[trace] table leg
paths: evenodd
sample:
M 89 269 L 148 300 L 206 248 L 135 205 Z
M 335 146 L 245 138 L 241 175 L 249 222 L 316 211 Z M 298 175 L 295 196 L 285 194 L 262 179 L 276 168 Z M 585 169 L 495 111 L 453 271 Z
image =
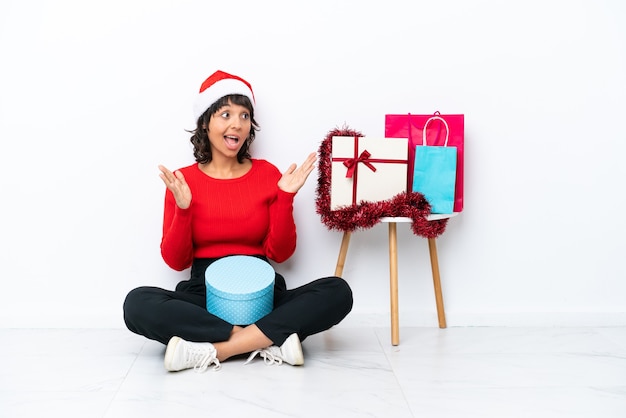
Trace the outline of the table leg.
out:
M 343 270 L 345 263 L 346 257 L 351 235 L 351 232 L 346 231 L 343 235 L 339 254 L 336 266 L 335 276 L 342 277 Z
M 398 276 L 397 253 L 397 226 L 395 222 L 389 222 L 389 255 L 390 277 L 390 288 L 391 322 L 391 335 L 392 345 L 397 346 L 399 343 L 399 318 L 398 295 Z
M 440 277 L 437 252 L 436 246 L 436 242 L 435 238 L 429 238 L 428 241 L 430 257 L 432 272 L 435 294 L 439 326 L 441 328 L 447 328 L 446 322 Z

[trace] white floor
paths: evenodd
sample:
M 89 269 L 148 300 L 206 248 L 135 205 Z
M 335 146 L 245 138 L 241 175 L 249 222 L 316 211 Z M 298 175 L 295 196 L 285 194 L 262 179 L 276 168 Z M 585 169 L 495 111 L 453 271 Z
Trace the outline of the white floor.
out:
M 626 417 L 626 328 L 554 328 L 452 327 L 446 329 L 402 327 L 400 346 L 392 347 L 388 328 L 339 326 L 304 341 L 305 363 L 303 367 L 265 365 L 262 360 L 244 366 L 244 358 L 224 362 L 221 371 L 167 373 L 162 366 L 164 346 L 135 335 L 124 329 L 43 329 L 0 329 L 0 357 L 4 361 L 0 371 L 0 416 L 5 418 L 22 417 L 150 417 L 386 417 L 587 417 L 592 418 Z

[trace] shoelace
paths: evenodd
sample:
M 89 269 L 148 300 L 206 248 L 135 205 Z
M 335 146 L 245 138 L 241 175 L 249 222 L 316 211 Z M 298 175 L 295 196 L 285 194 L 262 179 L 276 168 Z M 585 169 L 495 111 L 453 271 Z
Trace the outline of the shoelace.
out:
M 281 365 L 283 362 L 283 360 L 278 353 L 274 353 L 271 347 L 266 347 L 268 348 L 256 350 L 252 352 L 244 364 L 247 364 L 258 355 L 259 355 L 263 358 L 266 365 L 270 365 L 275 364 Z
M 210 364 L 214 364 L 213 370 L 217 371 L 222 367 L 219 361 L 215 356 L 215 352 L 212 350 L 208 350 L 185 342 L 183 343 L 187 345 L 186 349 L 188 354 L 187 363 L 188 365 L 194 364 L 194 371 L 199 372 L 203 372 L 207 369 Z
M 217 371 L 217 370 L 221 369 L 221 365 L 219 361 L 213 355 L 213 353 L 208 353 L 198 361 L 194 366 L 194 372 L 203 372 L 207 369 L 210 364 L 214 363 L 213 370 Z

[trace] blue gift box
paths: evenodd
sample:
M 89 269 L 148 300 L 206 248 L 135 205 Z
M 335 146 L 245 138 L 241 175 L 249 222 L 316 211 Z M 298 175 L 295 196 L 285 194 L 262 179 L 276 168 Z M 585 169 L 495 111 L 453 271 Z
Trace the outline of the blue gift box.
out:
M 273 308 L 275 272 L 271 265 L 266 261 L 256 257 L 235 255 L 224 257 L 210 264 L 205 273 L 206 295 L 206 308 L 211 313 L 234 325 L 250 325 L 269 313 Z

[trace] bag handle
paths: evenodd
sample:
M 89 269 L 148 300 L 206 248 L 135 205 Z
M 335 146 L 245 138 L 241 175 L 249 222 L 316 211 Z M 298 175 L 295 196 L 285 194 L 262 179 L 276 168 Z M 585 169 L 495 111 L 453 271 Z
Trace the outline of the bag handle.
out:
M 440 120 L 444 125 L 446 129 L 446 136 L 444 144 L 444 147 L 447 147 L 449 134 L 449 130 L 447 122 L 444 119 L 439 116 L 433 116 L 426 121 L 424 125 L 423 132 L 423 146 L 427 145 L 426 141 L 426 137 L 427 127 L 430 122 L 434 120 Z

